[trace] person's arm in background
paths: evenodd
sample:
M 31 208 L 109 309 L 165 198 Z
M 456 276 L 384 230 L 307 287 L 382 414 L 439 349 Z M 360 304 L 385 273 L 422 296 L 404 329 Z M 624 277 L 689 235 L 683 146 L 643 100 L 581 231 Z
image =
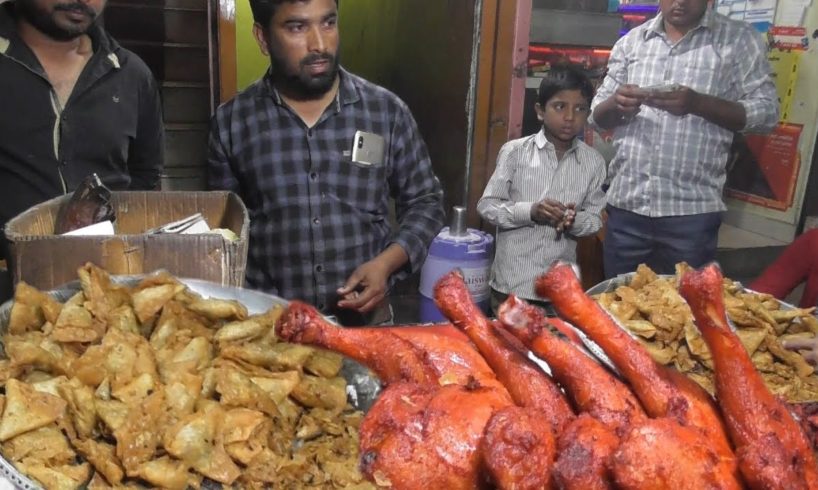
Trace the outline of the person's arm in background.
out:
M 641 105 L 645 98 L 637 85 L 627 84 L 628 76 L 628 69 L 626 56 L 628 38 L 623 38 L 614 45 L 608 61 L 606 76 L 598 89 L 592 102 L 589 123 L 603 130 L 609 130 L 619 126 L 627 124 L 639 113 Z
M 444 225 L 443 191 L 439 181 L 434 173 L 426 145 L 421 136 L 416 123 L 407 106 L 401 102 L 400 111 L 392 130 L 391 156 L 392 172 L 389 178 L 390 195 L 394 198 L 398 228 L 393 235 L 387 248 L 374 258 L 358 267 L 337 292 L 345 298 L 338 302 L 339 307 L 352 309 L 364 313 L 370 311 L 382 301 L 387 291 L 389 277 L 396 273 L 404 275 L 418 271 L 424 262 L 430 243 Z M 351 294 L 361 288 L 357 295 Z
M 690 114 L 698 116 L 731 131 L 756 132 L 770 132 L 777 123 L 779 116 L 779 106 L 777 93 L 772 77 L 765 46 L 755 31 L 746 28 L 735 42 L 736 50 L 730 57 L 733 64 L 731 73 L 732 85 L 731 92 L 738 94 L 736 101 L 728 100 L 697 92 L 687 87 L 672 92 L 653 94 L 646 99 L 645 104 L 680 116 Z
M 576 237 L 581 237 L 590 235 L 596 233 L 602 226 L 602 218 L 601 214 L 606 202 L 605 194 L 602 188 L 606 175 L 605 162 L 601 155 L 597 154 L 598 159 L 596 168 L 584 201 L 576 206 L 576 214 L 572 224 L 566 228 L 566 233 Z
M 130 190 L 151 190 L 158 189 L 160 185 L 160 175 L 164 167 L 164 128 L 161 101 L 157 84 L 152 75 L 148 72 L 144 78 L 138 99 L 139 103 L 139 108 L 137 132 L 134 142 L 129 148 L 128 165 L 128 172 L 131 178 Z
M 477 204 L 477 211 L 484 220 L 502 229 L 511 229 L 532 226 L 536 224 L 532 219 L 531 212 L 535 202 L 531 201 L 514 202 L 510 199 L 510 189 L 515 173 L 515 163 L 521 156 L 521 148 L 516 142 L 510 142 L 503 145 L 498 155 L 495 169 L 486 186 L 482 196 Z
M 805 289 L 800 302 L 800 306 L 805 308 L 815 306 L 818 302 L 818 228 L 802 234 L 793 241 L 771 265 L 767 267 L 759 277 L 750 284 L 749 288 L 758 292 L 770 294 L 779 299 L 783 299 L 801 283 L 806 281 Z
M 228 150 L 230 138 L 229 131 L 229 114 L 228 106 L 221 106 L 211 120 L 208 144 L 207 169 L 208 190 L 225 190 L 239 193 L 240 186 L 232 169 Z

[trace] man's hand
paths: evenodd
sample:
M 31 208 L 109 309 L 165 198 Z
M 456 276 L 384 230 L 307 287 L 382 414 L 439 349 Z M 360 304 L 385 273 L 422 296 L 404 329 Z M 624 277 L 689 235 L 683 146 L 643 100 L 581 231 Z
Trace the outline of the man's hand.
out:
M 533 204 L 530 212 L 530 216 L 533 221 L 538 224 L 549 224 L 556 227 L 563 221 L 565 214 L 566 208 L 561 202 L 546 198 Z
M 624 84 L 619 86 L 613 94 L 595 107 L 593 114 L 594 120 L 597 124 L 606 129 L 612 129 L 618 126 L 628 124 L 634 116 L 640 112 L 641 106 L 648 94 L 638 86 L 631 84 Z
M 618 87 L 613 96 L 616 109 L 621 116 L 626 119 L 630 119 L 640 112 L 642 103 L 645 101 L 646 95 L 637 85 L 630 84 L 626 84 Z
M 682 86 L 673 91 L 652 93 L 644 100 L 644 104 L 677 116 L 683 116 L 689 114 L 694 113 L 699 104 L 698 103 L 700 94 L 689 87 Z
M 337 293 L 343 298 L 338 303 L 338 307 L 355 310 L 361 313 L 367 313 L 373 309 L 384 299 L 387 289 L 387 281 L 391 271 L 381 263 L 376 258 L 361 265 L 350 275 L 344 286 L 338 289 Z
M 371 260 L 357 267 L 349 277 L 345 283 L 337 292 L 342 298 L 338 303 L 338 307 L 355 310 L 361 313 L 367 313 L 373 310 L 385 297 L 387 290 L 387 282 L 392 273 L 401 268 L 409 261 L 409 257 L 402 247 L 396 243 L 392 243 L 381 253 Z
M 807 362 L 814 364 L 818 364 L 818 336 L 814 336 L 809 338 L 802 338 L 786 339 L 782 341 L 782 346 L 787 349 L 800 352 Z

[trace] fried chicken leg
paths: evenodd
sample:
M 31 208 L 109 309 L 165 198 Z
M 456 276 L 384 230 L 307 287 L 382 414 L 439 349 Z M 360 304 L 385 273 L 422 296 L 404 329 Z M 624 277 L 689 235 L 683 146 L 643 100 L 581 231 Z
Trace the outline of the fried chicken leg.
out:
M 589 357 L 572 345 L 553 334 L 545 327 L 549 323 L 541 310 L 511 295 L 499 308 L 498 317 L 503 327 L 519 339 L 549 365 L 554 379 L 562 386 L 573 403 L 578 413 L 587 413 L 615 432 L 620 438 L 630 429 L 632 424 L 647 418 L 639 402 L 631 390 L 597 362 Z
M 696 439 L 715 452 L 717 461 L 711 470 L 718 476 L 714 479 L 721 482 L 722 488 L 740 488 L 737 464 L 720 415 L 708 394 L 692 381 L 682 375 L 655 362 L 647 351 L 609 316 L 598 304 L 585 294 L 572 268 L 567 264 L 554 264 L 548 272 L 537 280 L 536 287 L 538 294 L 551 300 L 561 316 L 581 329 L 603 349 L 629 384 L 647 414 L 655 418 L 669 417 L 685 428 L 692 427 L 702 432 L 703 438 L 698 434 L 690 435 L 689 439 Z
M 495 412 L 510 405 L 508 399 L 496 389 L 456 385 L 438 386 L 399 382 L 385 389 L 365 417 L 360 428 L 361 472 L 373 482 L 398 490 L 463 489 L 480 488 L 484 483 L 481 445 L 487 425 Z
M 334 350 L 367 365 L 388 384 L 365 416 L 360 429 L 361 472 L 371 481 L 400 490 L 426 490 L 434 488 L 467 489 L 480 488 L 485 482 L 482 444 L 488 423 L 497 410 L 514 405 L 508 393 L 472 346 L 465 341 L 448 336 L 416 331 L 399 334 L 383 329 L 343 328 L 327 323 L 313 307 L 292 300 L 278 323 L 275 331 L 284 340 L 311 344 Z M 457 382 L 461 377 L 465 382 L 461 384 Z M 545 432 L 551 438 L 550 430 Z
M 814 454 L 805 435 L 784 404 L 770 393 L 738 337 L 729 327 L 725 315 L 721 271 L 712 264 L 699 271 L 689 271 L 681 278 L 680 291 L 692 310 L 697 325 L 713 357 L 716 394 L 735 445 L 741 471 L 751 489 L 818 489 L 818 468 Z
M 580 415 L 557 438 L 557 458 L 554 470 L 554 479 L 558 487 L 568 490 L 601 490 L 613 488 L 612 459 L 613 453 L 619 446 L 621 437 L 629 431 L 633 423 L 647 418 L 631 390 L 601 366 L 569 343 L 558 338 L 547 329 L 548 320 L 540 309 L 511 296 L 499 307 L 498 318 L 502 328 L 514 335 L 536 355 L 547 362 L 554 378 L 565 390 Z
M 466 333 L 508 390 L 517 406 L 536 408 L 542 412 L 556 433 L 560 433 L 566 424 L 575 417 L 568 402 L 556 384 L 537 366 L 529 359 L 496 335 L 489 321 L 474 303 L 461 274 L 457 271 L 452 271 L 441 278 L 436 285 L 434 291 L 435 301 L 439 309 L 455 326 Z

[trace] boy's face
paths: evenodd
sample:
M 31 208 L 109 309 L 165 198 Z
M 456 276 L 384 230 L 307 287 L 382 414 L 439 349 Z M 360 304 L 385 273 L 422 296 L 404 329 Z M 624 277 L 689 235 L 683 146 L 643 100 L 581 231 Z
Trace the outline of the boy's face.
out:
M 339 33 L 337 23 L 338 12 L 335 0 L 304 0 L 292 2 L 284 2 L 278 5 L 269 26 L 254 25 L 254 33 L 263 52 L 270 56 L 273 70 L 275 76 L 286 81 L 290 87 L 307 96 L 314 95 L 319 97 L 331 89 L 338 72 L 338 61 Z
M 557 141 L 569 144 L 582 130 L 589 114 L 589 101 L 582 95 L 581 90 L 576 90 L 563 90 L 558 92 L 553 96 L 542 107 L 538 102 L 535 106 L 538 118 L 542 122 L 546 137 L 553 142 Z

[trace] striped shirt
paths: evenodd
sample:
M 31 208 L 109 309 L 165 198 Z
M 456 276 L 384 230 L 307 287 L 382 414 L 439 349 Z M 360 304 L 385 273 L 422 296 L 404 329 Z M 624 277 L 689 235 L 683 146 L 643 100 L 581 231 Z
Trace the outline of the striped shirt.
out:
M 674 45 L 665 35 L 661 16 L 632 30 L 615 44 L 609 60 L 607 75 L 592 104 L 592 109 L 613 95 L 621 83 L 643 86 L 674 83 L 686 86 L 697 92 L 740 103 L 746 110 L 746 132 L 762 132 L 771 130 L 778 121 L 778 99 L 761 35 L 746 23 L 735 21 L 708 9 L 701 22 Z M 608 204 L 642 215 L 656 217 L 697 214 L 724 210 L 722 191 L 726 176 L 726 166 L 733 135 L 731 131 L 694 115 L 678 116 L 643 105 L 631 122 L 614 129 L 615 156 L 610 164 L 611 184 L 607 194 Z
M 484 219 L 497 227 L 497 248 L 490 278 L 491 287 L 502 293 L 513 293 L 525 299 L 538 299 L 534 291 L 534 280 L 548 268 L 554 260 L 576 261 L 576 238 L 592 234 L 599 230 L 602 224 L 600 213 L 604 205 L 605 197 L 601 187 L 605 179 L 605 161 L 598 152 L 578 139 L 559 161 L 554 147 L 541 130 L 537 134 L 508 142 L 501 148 L 495 169 L 477 205 L 477 210 Z M 530 219 L 532 205 L 545 198 L 556 200 L 564 204 L 576 203 L 577 214 L 573 226 L 560 237 L 554 226 L 536 224 Z
M 393 242 L 404 248 L 410 263 L 390 278 L 390 284 L 422 266 L 429 243 L 442 227 L 445 216 L 442 187 L 434 174 L 428 152 L 409 109 L 395 94 L 341 69 L 338 95 L 311 129 L 288 107 L 266 76 L 219 108 L 212 121 L 208 159 L 210 188 L 235 191 L 242 197 L 250 213 L 249 246 L 246 279 L 248 285 L 286 298 L 308 301 L 326 313 L 337 313 L 332 309 L 339 299 L 336 291 L 358 266 L 374 258 Z M 351 157 L 354 136 L 358 130 L 380 135 L 385 141 L 383 161 L 366 164 L 354 162 Z M 396 230 L 390 225 L 390 199 L 394 199 L 397 222 Z

